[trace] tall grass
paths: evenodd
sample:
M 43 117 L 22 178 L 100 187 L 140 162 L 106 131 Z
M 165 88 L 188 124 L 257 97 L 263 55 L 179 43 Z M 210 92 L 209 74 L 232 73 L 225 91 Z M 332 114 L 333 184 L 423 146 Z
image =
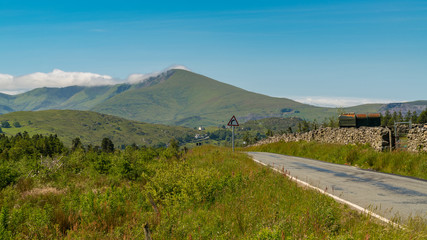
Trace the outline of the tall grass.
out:
M 329 144 L 313 142 L 304 142 L 278 142 L 244 149 L 250 151 L 259 151 L 276 153 L 309 158 L 335 163 L 356 166 L 361 168 L 370 169 L 382 172 L 415 177 L 423 179 L 427 179 L 427 153 L 413 153 L 404 151 L 384 152 L 378 152 L 374 150 L 368 145 L 347 145 Z
M 149 227 L 153 239 L 425 239 L 427 235 L 427 226 L 424 220 L 414 220 L 407 229 L 399 229 L 392 226 L 379 224 L 368 216 L 360 214 L 312 190 L 303 189 L 283 175 L 255 163 L 245 154 L 231 152 L 228 148 L 206 146 L 191 150 L 186 154 L 179 154 L 170 149 L 155 151 L 147 149 L 119 151 L 115 153 L 95 155 L 78 151 L 67 157 L 65 167 L 53 177 L 36 176 L 30 179 L 24 178 L 0 190 L 0 239 L 144 239 L 144 225 Z M 108 163 L 103 168 L 98 167 L 104 163 Z

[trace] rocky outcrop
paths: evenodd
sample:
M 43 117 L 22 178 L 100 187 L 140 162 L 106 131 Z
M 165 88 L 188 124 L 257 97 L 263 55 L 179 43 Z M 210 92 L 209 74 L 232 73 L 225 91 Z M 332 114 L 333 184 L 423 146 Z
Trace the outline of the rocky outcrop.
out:
M 389 147 L 389 131 L 387 128 L 377 127 L 362 127 L 360 128 L 323 128 L 304 133 L 300 133 L 286 134 L 278 136 L 274 136 L 267 139 L 262 140 L 255 144 L 256 145 L 268 144 L 269 143 L 281 141 L 289 142 L 300 141 L 315 141 L 323 143 L 346 144 L 354 144 L 358 143 L 363 144 L 370 144 L 376 151 L 381 151 Z

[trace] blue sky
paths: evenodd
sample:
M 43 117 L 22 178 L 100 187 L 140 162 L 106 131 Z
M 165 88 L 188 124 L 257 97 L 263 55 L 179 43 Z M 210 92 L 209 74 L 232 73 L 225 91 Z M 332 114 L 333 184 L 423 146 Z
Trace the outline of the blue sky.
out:
M 22 84 L 31 81 L 35 83 L 55 86 L 52 81 L 64 81 L 57 86 L 90 81 L 110 83 L 116 81 L 125 81 L 131 74 L 144 74 L 161 70 L 174 65 L 183 65 L 195 72 L 248 90 L 272 96 L 292 98 L 300 101 L 323 105 L 344 105 L 370 102 L 405 101 L 427 99 L 427 1 L 251 1 L 184 1 L 79 1 L 28 1 L 0 0 L 0 91 L 11 93 L 24 90 L 32 84 Z M 50 76 L 49 80 L 37 79 Z

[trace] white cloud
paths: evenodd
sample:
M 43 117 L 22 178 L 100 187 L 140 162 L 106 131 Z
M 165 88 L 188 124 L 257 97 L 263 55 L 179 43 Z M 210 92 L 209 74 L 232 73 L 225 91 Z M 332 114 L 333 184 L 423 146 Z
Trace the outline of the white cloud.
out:
M 159 72 L 155 72 L 147 74 L 131 74 L 127 79 L 123 80 L 114 79 L 112 76 L 86 72 L 65 72 L 56 68 L 52 72 L 46 73 L 38 72 L 20 76 L 14 76 L 7 74 L 0 74 L 0 92 L 13 95 L 14 94 L 18 94 L 35 88 L 46 87 L 63 87 L 79 85 L 80 86 L 88 86 L 111 85 L 124 82 L 135 83 L 143 81 L 151 77 L 157 76 L 162 73 L 172 69 L 179 69 L 190 70 L 183 65 L 174 65 Z
M 17 93 L 40 87 L 62 87 L 78 85 L 83 86 L 87 86 L 108 85 L 117 83 L 111 76 L 92 73 L 86 72 L 65 72 L 59 69 L 55 69 L 51 72 L 47 73 L 38 72 L 16 77 L 6 74 L 0 74 L 0 91 L 6 93 Z
M 17 90 L 15 91 L 0 91 L 0 95 L 1 93 L 5 94 L 10 95 L 15 95 L 25 92 L 25 90 Z
M 127 82 L 132 84 L 135 83 L 141 82 L 149 78 L 148 74 L 132 74 L 130 75 L 129 75 L 126 81 Z
M 171 70 L 174 69 L 178 69 L 182 70 L 191 71 L 190 69 L 185 66 L 181 65 L 173 65 L 169 67 L 164 70 L 165 71 Z
M 347 107 L 373 103 L 387 103 L 396 102 L 396 100 L 386 99 L 378 99 L 347 97 L 334 97 L 314 96 L 299 96 L 295 97 L 289 97 L 292 99 L 299 102 L 316 106 L 327 107 Z
M 159 72 L 154 72 L 147 74 L 132 74 L 127 77 L 126 82 L 130 83 L 131 84 L 142 82 L 150 78 L 150 77 L 154 77 L 159 75 L 170 70 L 177 69 L 185 70 L 190 71 L 188 68 L 182 65 L 173 65 Z

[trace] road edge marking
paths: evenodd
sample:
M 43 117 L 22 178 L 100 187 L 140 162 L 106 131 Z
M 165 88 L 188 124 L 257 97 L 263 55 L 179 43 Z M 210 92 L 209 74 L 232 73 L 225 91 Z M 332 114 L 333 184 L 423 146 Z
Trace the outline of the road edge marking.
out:
M 330 197 L 337 201 L 347 205 L 359 211 L 360 212 L 367 214 L 395 227 L 399 227 L 400 228 L 405 229 L 403 226 L 373 212 L 369 210 L 358 205 L 341 198 L 325 191 L 317 187 L 313 186 L 308 183 L 296 178 L 285 172 L 285 173 L 277 169 L 270 165 L 264 163 L 252 157 L 253 161 L 254 161 L 275 171 L 281 173 L 279 174 L 283 174 L 291 180 L 297 182 L 297 183 L 318 191 L 321 193 Z

